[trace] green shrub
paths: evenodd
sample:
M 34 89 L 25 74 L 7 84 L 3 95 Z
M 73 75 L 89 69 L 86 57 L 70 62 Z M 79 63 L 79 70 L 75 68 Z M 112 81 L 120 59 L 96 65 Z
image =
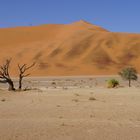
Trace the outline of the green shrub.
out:
M 108 87 L 109 88 L 114 88 L 118 86 L 119 85 L 119 81 L 115 79 L 111 79 L 107 81 Z
M 131 67 L 127 67 L 127 68 L 122 69 L 120 73 L 119 71 L 119 75 L 125 80 L 128 80 L 129 82 L 129 87 L 131 87 L 131 81 L 134 80 L 136 81 L 138 78 L 137 72 L 135 68 Z

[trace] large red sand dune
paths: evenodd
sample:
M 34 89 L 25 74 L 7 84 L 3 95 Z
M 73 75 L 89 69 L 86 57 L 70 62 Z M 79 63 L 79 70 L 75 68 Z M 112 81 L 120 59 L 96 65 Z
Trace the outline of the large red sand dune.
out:
M 32 71 L 33 75 L 37 76 L 54 75 L 80 75 L 113 74 L 117 74 L 119 70 L 125 66 L 129 66 L 131 65 L 137 68 L 138 72 L 140 72 L 140 34 L 119 33 L 111 32 L 100 27 L 81 20 L 81 21 L 70 24 L 65 25 L 59 24 L 51 24 L 38 26 L 9 28 L 0 29 L 0 63 L 2 64 L 6 58 L 13 58 L 13 65 L 11 65 L 11 72 L 16 75 L 17 63 L 26 63 L 31 64 L 32 62 L 36 62 L 36 66 Z

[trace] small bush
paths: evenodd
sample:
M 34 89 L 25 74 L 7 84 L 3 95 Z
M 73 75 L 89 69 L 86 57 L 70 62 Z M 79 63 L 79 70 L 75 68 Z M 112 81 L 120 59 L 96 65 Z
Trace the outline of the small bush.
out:
M 119 85 L 119 81 L 115 79 L 111 79 L 107 81 L 108 87 L 109 88 L 114 88 L 118 86 Z

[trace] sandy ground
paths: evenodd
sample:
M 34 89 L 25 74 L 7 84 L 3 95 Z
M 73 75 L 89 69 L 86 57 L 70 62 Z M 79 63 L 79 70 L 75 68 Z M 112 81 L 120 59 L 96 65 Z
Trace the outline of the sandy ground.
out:
M 10 92 L 6 91 L 5 86 L 6 85 L 0 84 L 0 140 L 140 140 L 140 89 L 136 83 L 134 87 L 128 88 L 127 86 L 114 89 L 108 89 L 103 85 L 104 81 L 106 81 L 106 77 L 91 78 L 81 77 L 75 78 L 71 77 L 60 78 L 57 77 L 45 79 L 46 78 L 33 78 L 26 81 L 33 89 L 29 91 L 19 92 Z M 122 83 L 123 86 L 127 83 Z

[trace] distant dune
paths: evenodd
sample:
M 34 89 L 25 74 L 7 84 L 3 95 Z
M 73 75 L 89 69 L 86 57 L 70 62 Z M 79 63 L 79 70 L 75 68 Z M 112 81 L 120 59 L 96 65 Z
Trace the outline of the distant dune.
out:
M 32 62 L 36 62 L 36 68 L 33 69 L 32 74 L 35 76 L 60 75 L 95 75 L 99 74 L 103 75 L 108 74 L 117 74 L 119 70 L 125 66 L 129 66 L 131 65 L 137 68 L 137 69 L 140 74 L 140 34 L 119 33 L 111 32 L 98 26 L 89 23 L 82 20 L 77 22 L 65 25 L 61 24 L 50 24 L 38 26 L 23 27 L 9 28 L 0 29 L 0 63 L 2 64 L 6 58 L 13 58 L 13 64 L 10 69 L 15 76 L 17 72 L 16 69 L 18 63 L 26 63 L 31 64 Z

